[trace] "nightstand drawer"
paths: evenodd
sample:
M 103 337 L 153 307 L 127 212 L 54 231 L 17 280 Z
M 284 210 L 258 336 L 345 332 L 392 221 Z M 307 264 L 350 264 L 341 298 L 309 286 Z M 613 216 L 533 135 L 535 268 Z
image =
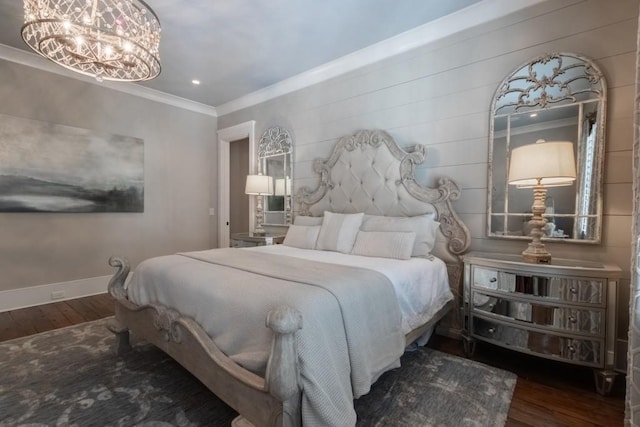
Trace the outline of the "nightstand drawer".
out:
M 582 338 L 544 332 L 501 323 L 473 316 L 471 335 L 501 346 L 552 359 L 556 359 L 592 367 L 604 367 L 603 352 L 604 348 L 602 340 Z
M 472 283 L 474 287 L 490 290 L 542 298 L 562 302 L 583 303 L 603 306 L 605 302 L 605 283 L 604 279 L 567 277 L 546 275 L 531 275 L 506 271 L 500 271 L 482 267 L 472 266 Z
M 604 336 L 605 332 L 604 327 L 605 323 L 604 310 L 595 308 L 591 309 L 571 306 L 552 305 L 518 300 L 514 298 L 502 297 L 480 293 L 475 291 L 473 311 L 501 317 L 505 320 L 518 321 L 552 330 L 599 336 Z

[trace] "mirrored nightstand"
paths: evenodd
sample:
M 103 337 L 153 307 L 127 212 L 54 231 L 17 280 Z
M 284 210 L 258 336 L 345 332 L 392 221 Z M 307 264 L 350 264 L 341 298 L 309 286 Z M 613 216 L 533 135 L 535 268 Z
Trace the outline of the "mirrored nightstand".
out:
M 614 265 L 588 261 L 553 258 L 551 264 L 532 264 L 523 262 L 521 255 L 468 253 L 464 257 L 464 293 L 466 325 L 463 337 L 466 353 L 472 356 L 476 340 L 484 341 L 513 350 L 545 358 L 594 368 L 596 387 L 599 393 L 606 395 L 610 392 L 614 380 L 616 308 L 618 282 L 621 275 L 620 267 Z
M 281 244 L 284 240 L 285 235 L 281 234 L 270 234 L 268 233 L 260 235 L 255 235 L 250 232 L 246 232 L 242 233 L 235 233 L 231 234 L 231 247 L 240 247 L 261 246 L 277 244 Z

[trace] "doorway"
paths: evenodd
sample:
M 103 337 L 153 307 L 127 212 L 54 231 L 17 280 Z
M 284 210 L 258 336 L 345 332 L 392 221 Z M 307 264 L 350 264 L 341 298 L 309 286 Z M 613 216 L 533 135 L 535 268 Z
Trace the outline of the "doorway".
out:
M 222 129 L 218 131 L 218 223 L 217 231 L 218 237 L 218 247 L 223 248 L 230 246 L 230 234 L 231 230 L 230 226 L 231 198 L 232 193 L 231 186 L 231 145 L 233 141 L 239 141 L 248 139 L 248 157 L 247 166 L 250 174 L 256 173 L 256 153 L 255 138 L 254 134 L 255 130 L 255 121 L 249 121 L 234 126 Z M 249 198 L 248 221 L 249 225 L 248 229 L 242 231 L 252 230 L 254 227 L 254 218 L 255 202 L 254 198 Z M 233 191 L 234 194 L 244 196 L 244 185 L 246 178 L 245 174 Z
M 246 178 L 249 173 L 249 138 L 230 142 L 230 157 L 229 161 L 230 169 L 230 193 L 229 204 L 230 212 L 229 231 L 231 235 L 236 233 L 247 232 L 250 230 L 249 217 L 249 195 L 245 195 L 245 184 Z

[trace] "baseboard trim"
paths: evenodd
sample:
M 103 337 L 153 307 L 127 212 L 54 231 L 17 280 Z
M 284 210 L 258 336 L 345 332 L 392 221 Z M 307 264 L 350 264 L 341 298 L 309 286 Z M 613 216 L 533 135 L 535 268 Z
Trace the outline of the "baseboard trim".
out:
M 35 306 L 55 302 L 105 293 L 110 279 L 111 275 L 76 280 L 42 285 L 3 291 L 0 291 L 0 312 Z

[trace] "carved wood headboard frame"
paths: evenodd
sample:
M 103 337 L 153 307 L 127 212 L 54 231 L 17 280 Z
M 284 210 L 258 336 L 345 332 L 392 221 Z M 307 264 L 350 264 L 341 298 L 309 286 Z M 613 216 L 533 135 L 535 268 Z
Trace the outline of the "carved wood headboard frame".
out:
M 408 152 L 399 147 L 391 135 L 382 130 L 360 130 L 354 134 L 341 137 L 327 160 L 319 159 L 314 160 L 314 171 L 320 175 L 320 183 L 314 191 L 304 187 L 298 190 L 295 198 L 299 214 L 305 215 L 320 216 L 326 211 L 345 213 L 363 212 L 367 214 L 390 216 L 413 216 L 433 212 L 440 223 L 440 233 L 433 253 L 447 263 L 450 285 L 455 297 L 455 305 L 460 308 L 462 268 L 461 255 L 467 251 L 470 245 L 470 233 L 453 208 L 451 202 L 460 198 L 460 190 L 457 184 L 449 178 L 441 177 L 436 188 L 425 187 L 415 179 L 415 167 L 425 161 L 425 147 L 417 144 Z M 460 310 L 455 310 L 449 328 L 457 330 L 461 328 Z

